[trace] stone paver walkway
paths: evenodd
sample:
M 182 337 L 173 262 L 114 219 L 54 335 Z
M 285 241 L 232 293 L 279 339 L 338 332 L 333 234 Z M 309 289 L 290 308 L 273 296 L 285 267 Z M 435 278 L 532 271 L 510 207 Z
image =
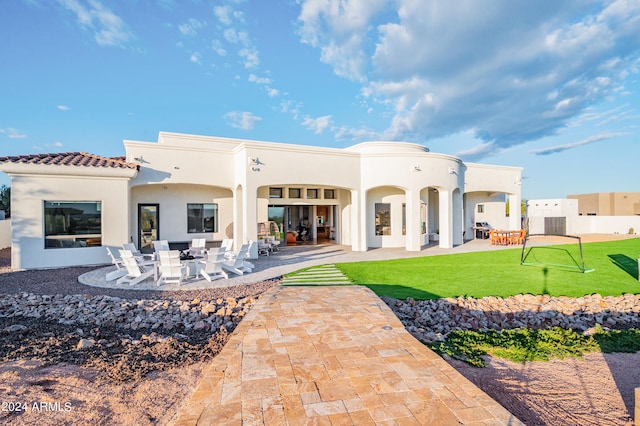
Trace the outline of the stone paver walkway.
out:
M 195 391 L 178 413 L 176 425 L 254 425 L 356 424 L 501 425 L 517 425 L 522 423 L 438 356 L 410 335 L 388 307 L 368 287 L 353 286 L 302 286 L 276 287 L 267 292 L 239 325 L 222 351 L 205 370 Z

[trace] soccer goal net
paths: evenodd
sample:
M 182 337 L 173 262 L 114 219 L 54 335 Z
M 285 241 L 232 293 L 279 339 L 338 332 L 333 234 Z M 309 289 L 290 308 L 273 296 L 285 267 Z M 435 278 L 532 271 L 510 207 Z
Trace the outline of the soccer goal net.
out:
M 527 234 L 523 244 L 521 256 L 521 265 L 530 265 L 551 266 L 578 270 L 583 273 L 591 272 L 595 269 L 589 269 L 585 265 L 581 239 L 579 236 L 567 235 L 533 234 Z

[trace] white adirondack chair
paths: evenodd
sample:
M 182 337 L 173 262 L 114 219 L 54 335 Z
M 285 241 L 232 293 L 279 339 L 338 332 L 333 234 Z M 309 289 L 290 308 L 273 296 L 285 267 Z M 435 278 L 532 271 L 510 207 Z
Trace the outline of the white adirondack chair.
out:
M 223 269 L 223 263 L 225 260 L 225 251 L 222 247 L 218 249 L 212 249 L 208 251 L 206 259 L 200 260 L 199 263 L 200 269 L 199 273 L 208 281 L 210 282 L 216 279 L 228 278 L 228 274 Z
M 130 250 L 119 250 L 120 255 L 127 272 L 126 275 L 123 276 L 116 281 L 117 284 L 127 283 L 131 285 L 137 284 L 141 282 L 155 274 L 155 267 L 153 263 L 147 262 L 139 263 Z
M 135 257 L 141 257 L 143 256 L 141 252 L 137 249 L 133 243 L 126 243 L 122 245 L 123 250 L 125 250 L 130 251 L 133 255 Z
M 110 248 L 106 246 L 107 253 L 111 259 L 112 263 L 116 268 L 116 270 L 111 272 L 107 273 L 105 277 L 106 281 L 111 281 L 124 276 L 127 272 L 126 268 L 121 258 L 116 258 Z
M 173 282 L 179 285 L 181 284 L 186 275 L 186 265 L 183 265 L 180 260 L 180 252 L 177 250 L 164 250 L 159 252 L 159 267 L 160 275 L 157 284 L 168 283 Z
M 243 244 L 239 252 L 232 258 L 226 258 L 222 265 L 223 269 L 229 272 L 232 272 L 238 275 L 242 275 L 245 273 L 250 273 L 253 269 L 253 265 L 246 260 L 247 254 L 248 254 L 249 244 Z
M 159 260 L 159 253 L 162 251 L 169 251 L 170 249 L 169 245 L 167 240 L 156 240 L 158 241 L 154 241 L 153 240 L 155 260 Z
M 223 239 L 221 244 L 221 248 L 226 252 L 227 257 L 229 257 L 233 256 L 233 239 Z
M 204 238 L 193 238 L 192 241 L 188 251 L 189 255 L 196 256 L 201 256 L 203 255 L 205 250 L 206 250 L 206 239 Z

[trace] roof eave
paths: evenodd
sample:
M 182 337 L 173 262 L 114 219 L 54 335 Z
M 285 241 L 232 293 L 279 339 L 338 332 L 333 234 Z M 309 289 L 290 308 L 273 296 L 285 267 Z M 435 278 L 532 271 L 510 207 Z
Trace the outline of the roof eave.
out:
M 8 162 L 3 164 L 0 163 L 0 171 L 4 172 L 10 175 L 38 175 L 61 176 L 107 177 L 112 178 L 123 178 L 130 179 L 136 176 L 138 171 L 136 168 L 93 167 L 89 166 L 50 165 L 42 164 L 17 163 Z

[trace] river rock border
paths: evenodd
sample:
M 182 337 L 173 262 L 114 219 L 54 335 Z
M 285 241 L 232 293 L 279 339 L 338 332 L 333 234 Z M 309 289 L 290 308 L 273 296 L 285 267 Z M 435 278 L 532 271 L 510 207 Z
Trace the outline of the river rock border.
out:
M 576 298 L 541 295 L 519 295 L 506 298 L 486 297 L 478 299 L 464 297 L 417 301 L 413 299 L 400 300 L 387 297 L 382 298 L 410 332 L 422 341 L 429 342 L 445 339 L 450 332 L 456 330 L 468 330 L 481 331 L 521 327 L 538 328 L 557 327 L 590 333 L 597 324 L 606 329 L 622 329 L 640 326 L 640 295 L 628 294 L 604 297 L 598 294 Z M 257 301 L 258 297 L 251 297 L 185 301 L 162 299 L 125 299 L 111 296 L 67 295 L 38 295 L 30 293 L 13 294 L 0 297 L 0 317 L 9 318 L 25 317 L 57 322 L 64 325 L 117 327 L 126 330 L 146 329 L 151 330 L 199 330 L 214 333 L 223 329 L 231 332 Z M 7 329 L 3 332 L 20 331 Z
M 102 295 L 98 296 L 80 295 L 40 295 L 29 293 L 0 296 L 0 318 L 33 318 L 56 322 L 64 325 L 117 327 L 126 330 L 148 329 L 153 330 L 161 329 L 168 330 L 200 330 L 215 333 L 223 328 L 227 331 L 232 331 L 258 300 L 257 297 L 227 298 L 207 301 L 196 299 L 187 301 L 148 299 L 126 299 Z M 8 333 L 13 330 L 1 330 Z
M 525 294 L 506 298 L 486 297 L 478 299 L 464 297 L 417 301 L 411 298 L 400 300 L 386 297 L 382 298 L 406 327 L 408 331 L 421 341 L 428 342 L 444 340 L 451 331 L 458 330 L 486 331 L 520 327 L 537 328 L 559 327 L 586 333 L 593 333 L 596 323 L 605 329 L 623 329 L 640 327 L 640 295 L 626 294 L 619 296 L 603 296 L 595 294 L 577 298 Z

